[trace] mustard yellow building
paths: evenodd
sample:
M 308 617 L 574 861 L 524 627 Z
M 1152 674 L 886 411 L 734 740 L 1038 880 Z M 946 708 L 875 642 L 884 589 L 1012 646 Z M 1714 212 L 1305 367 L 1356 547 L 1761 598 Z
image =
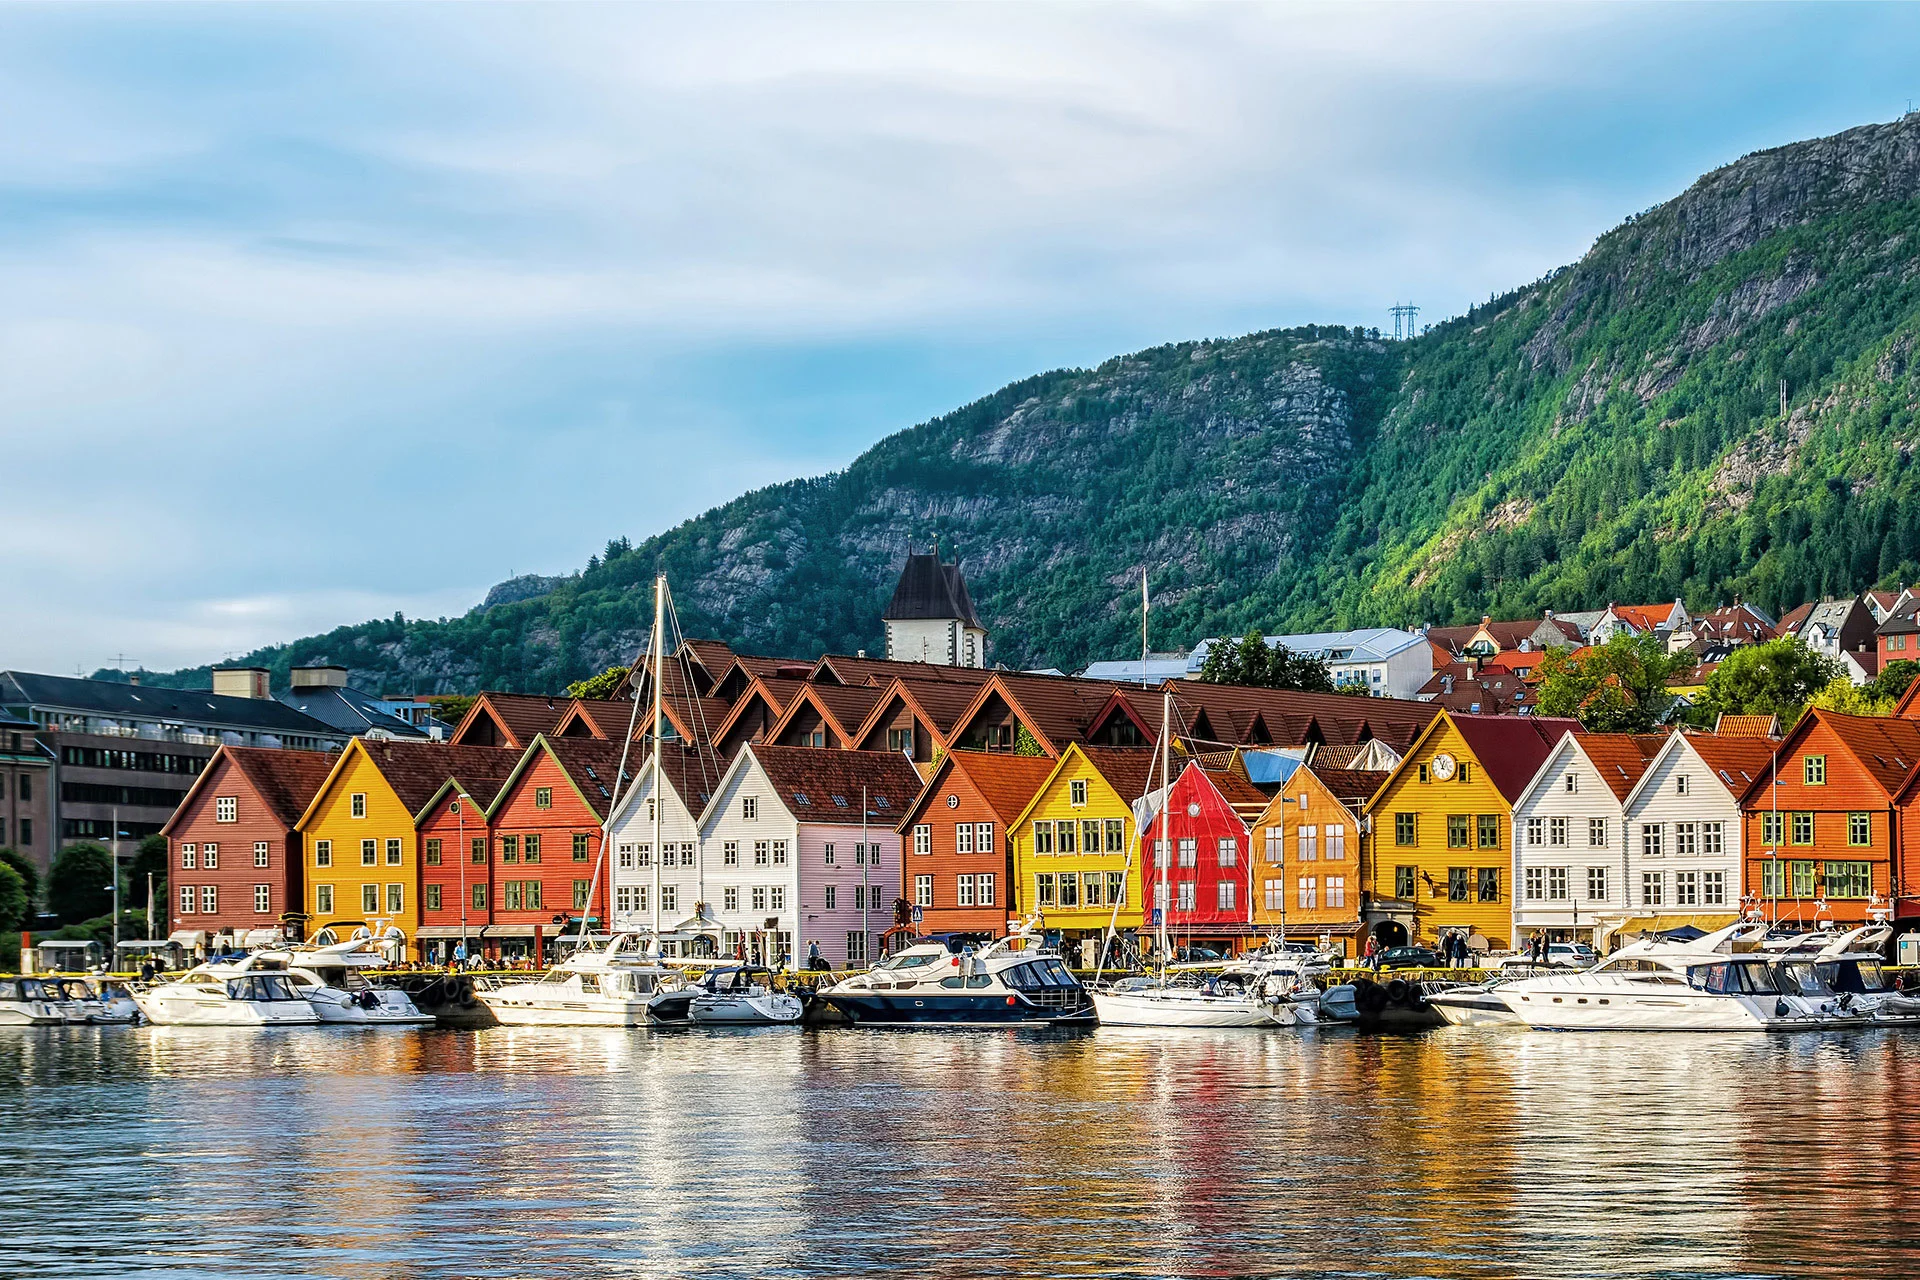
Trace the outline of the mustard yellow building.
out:
M 1367 805 L 1371 883 L 1366 924 L 1382 945 L 1433 944 L 1446 932 L 1461 929 L 1480 936 L 1494 949 L 1510 947 L 1513 936 L 1513 854 L 1512 807 L 1560 737 L 1579 729 L 1576 720 L 1537 717 L 1468 715 L 1443 712 L 1413 744 Z
M 1389 778 L 1386 772 L 1301 766 L 1294 770 L 1253 823 L 1251 850 L 1253 861 L 1253 924 L 1258 931 L 1309 939 L 1324 938 L 1328 948 L 1350 957 L 1358 953 L 1365 929 L 1361 911 L 1371 870 L 1361 816 L 1366 802 Z
M 305 911 L 309 914 L 308 933 L 328 925 L 366 924 L 378 936 L 392 926 L 405 935 L 407 955 L 417 958 L 420 880 L 416 824 L 439 789 L 452 775 L 505 773 L 498 761 L 518 759 L 522 752 L 509 748 L 454 746 L 421 742 L 372 741 L 358 738 L 351 740 L 298 823 L 304 849 Z
M 1117 929 L 1139 929 L 1141 922 L 1141 874 L 1138 857 L 1128 857 L 1136 836 L 1133 805 L 1145 788 L 1154 754 L 1150 749 L 1117 749 L 1069 745 L 1036 795 L 1010 827 L 1018 913 L 1040 912 L 1047 928 L 1060 930 L 1068 939 L 1100 936 L 1115 919 L 1115 892 L 1119 891 Z

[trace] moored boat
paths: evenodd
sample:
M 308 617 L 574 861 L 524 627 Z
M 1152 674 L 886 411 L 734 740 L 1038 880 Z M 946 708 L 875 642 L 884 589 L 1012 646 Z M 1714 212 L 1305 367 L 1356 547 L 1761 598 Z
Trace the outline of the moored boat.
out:
M 1292 1005 L 1278 994 L 1268 999 L 1256 986 L 1214 978 L 1198 981 L 1164 980 L 1147 977 L 1132 977 L 1090 994 L 1102 1025 L 1150 1027 L 1279 1027 L 1296 1025 L 1297 1019 Z
M 1093 1001 L 1056 952 L 1025 930 L 1002 938 L 969 955 L 956 955 L 940 943 L 921 943 L 899 951 L 874 968 L 822 990 L 819 997 L 859 1025 L 950 1024 L 980 1025 L 1092 1023 L 1096 1017 Z
M 49 997 L 40 979 L 29 977 L 0 979 L 0 1026 L 24 1026 L 57 1025 L 66 1021 L 59 997 Z
M 738 966 L 712 971 L 700 985 L 700 991 L 690 1002 L 687 1015 L 693 1023 L 716 1025 L 754 1025 L 797 1024 L 805 1009 L 800 997 L 773 989 L 772 982 L 775 975 L 770 968 L 751 966 Z
M 284 1026 L 315 1025 L 319 1016 L 282 973 L 256 972 L 240 966 L 203 964 L 172 980 L 135 993 L 134 998 L 146 1020 L 158 1025 L 230 1026 Z
M 377 987 L 368 982 L 361 971 L 385 967 L 386 958 L 362 945 L 367 940 L 358 936 L 343 942 L 318 942 L 301 947 L 279 948 L 254 953 L 249 959 L 253 970 L 282 972 L 325 1024 L 407 1026 L 433 1025 L 434 1017 L 421 1011 L 403 989 Z
M 1466 1026 L 1525 1025 L 1509 1006 L 1501 989 L 1508 980 L 1496 978 L 1483 983 L 1457 986 L 1427 995 L 1425 1003 L 1449 1024 Z
M 686 984 L 681 972 L 661 965 L 650 955 L 643 936 L 624 932 L 611 938 L 602 949 L 581 949 L 540 978 L 476 990 L 476 994 L 499 1022 L 508 1025 L 578 1026 L 639 1026 L 649 1021 L 649 1007 L 658 995 Z

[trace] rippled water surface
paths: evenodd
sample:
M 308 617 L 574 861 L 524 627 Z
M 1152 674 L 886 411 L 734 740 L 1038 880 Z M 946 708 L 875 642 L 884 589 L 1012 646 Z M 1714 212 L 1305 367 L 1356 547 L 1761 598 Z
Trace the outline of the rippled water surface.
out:
M 1574 1036 L 1453 1028 L 1403 1038 L 1312 1032 L 789 1031 L 669 1032 L 494 1028 L 484 1031 L 0 1028 L 6 1123 L 0 1127 L 0 1274 L 386 1277 L 721 1274 L 1568 1276 L 1906 1275 L 1920 1257 L 1920 1031 L 1828 1037 Z

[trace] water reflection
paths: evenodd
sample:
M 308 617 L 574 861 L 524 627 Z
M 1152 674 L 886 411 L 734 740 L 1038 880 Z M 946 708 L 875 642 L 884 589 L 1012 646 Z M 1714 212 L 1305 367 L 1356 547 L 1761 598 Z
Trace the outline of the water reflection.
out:
M 1827 1036 L 1573 1036 L 1461 1028 L 1410 1037 L 1220 1031 L 638 1031 L 502 1028 L 480 1032 L 11 1027 L 0 1034 L 0 1080 L 9 1105 L 0 1158 L 14 1176 L 0 1207 L 0 1273 L 387 1276 L 718 1274 L 1360 1274 L 1379 1276 L 1857 1275 L 1910 1258 L 1902 1174 L 1920 1154 L 1914 1066 L 1920 1035 L 1883 1031 Z

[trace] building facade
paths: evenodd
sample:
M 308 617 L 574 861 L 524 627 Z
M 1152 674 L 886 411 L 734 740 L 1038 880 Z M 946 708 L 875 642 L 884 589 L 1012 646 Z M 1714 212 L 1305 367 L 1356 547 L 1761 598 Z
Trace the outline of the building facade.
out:
M 908 556 L 893 595 L 883 615 L 887 660 L 975 668 L 985 668 L 987 633 L 974 608 L 957 560 L 950 564 L 941 562 L 936 552 Z
M 1666 740 L 1658 735 L 1568 734 L 1561 737 L 1514 804 L 1513 934 L 1517 944 L 1543 932 L 1551 941 L 1591 943 L 1620 928 L 1643 898 L 1651 896 L 1657 909 L 1664 900 L 1657 882 L 1638 892 L 1633 882 L 1632 829 L 1626 802 Z
M 1012 836 L 1017 913 L 1039 913 L 1047 927 L 1071 942 L 1101 938 L 1110 927 L 1139 929 L 1142 913 L 1142 871 L 1138 855 L 1139 830 L 1135 806 L 1147 790 L 1151 770 L 1158 767 L 1151 748 L 1123 749 L 1099 748 L 1069 744 L 1042 785 L 1016 819 Z
M 1002 936 L 1016 907 L 1011 833 L 1017 820 L 1053 770 L 1054 762 L 1046 758 L 982 752 L 949 752 L 940 761 L 897 829 L 903 838 L 903 879 L 899 894 L 922 910 L 922 932 L 988 938 Z
M 1139 909 L 1128 913 L 1144 939 L 1164 932 L 1174 948 L 1199 947 L 1229 955 L 1245 949 L 1254 932 L 1252 920 L 1256 875 L 1248 824 L 1227 794 L 1263 807 L 1266 798 L 1242 778 L 1227 772 L 1211 773 L 1190 759 L 1178 773 L 1171 788 L 1156 789 L 1136 807 L 1137 839 L 1136 861 L 1143 877 Z
M 54 833 L 52 796 L 53 752 L 38 740 L 38 726 L 32 721 L 0 710 L 0 846 L 16 849 L 45 872 L 50 864 Z
M 1294 767 L 1253 825 L 1250 835 L 1254 877 L 1252 922 L 1260 933 L 1316 937 L 1327 948 L 1349 957 L 1359 953 L 1365 929 L 1362 913 L 1368 876 L 1367 840 L 1361 815 L 1366 801 L 1387 780 L 1388 772 Z

